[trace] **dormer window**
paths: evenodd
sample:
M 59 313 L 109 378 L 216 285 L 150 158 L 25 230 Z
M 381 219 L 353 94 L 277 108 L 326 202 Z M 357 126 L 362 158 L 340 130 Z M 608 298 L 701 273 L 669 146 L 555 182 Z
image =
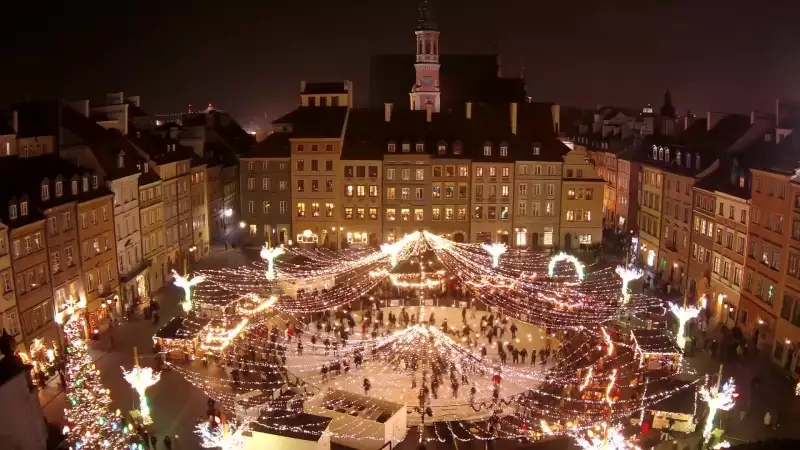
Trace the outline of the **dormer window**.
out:
M 124 168 L 124 153 L 122 152 L 121 151 L 117 158 L 117 168 L 121 169 Z
M 149 169 L 149 168 L 148 164 L 145 163 L 143 167 L 143 171 L 144 173 L 148 173 Z
M 97 175 L 93 175 L 92 180 L 92 185 L 93 189 L 97 189 L 99 184 L 99 180 Z
M 17 217 L 17 205 L 15 204 L 11 204 L 9 207 L 9 217 L 11 220 L 15 220 Z
M 42 201 L 46 201 L 49 200 L 50 193 L 49 192 L 49 185 L 44 183 L 41 187 L 41 195 Z
M 664 153 L 663 148 L 659 147 L 658 154 L 658 160 L 663 160 L 663 155 Z
M 665 148 L 665 161 L 669 162 L 670 160 L 670 152 L 668 148 Z
M 84 176 L 83 179 L 83 192 L 88 192 L 89 188 L 89 182 L 88 177 Z
M 62 196 L 63 194 L 63 182 L 61 181 L 56 181 L 55 186 L 55 194 L 57 198 Z
M 406 143 L 408 142 L 402 144 L 402 152 L 406 153 L 410 152 L 410 143 Z
M 462 143 L 458 142 L 456 142 L 453 144 L 452 151 L 454 155 L 461 155 L 462 153 L 463 148 L 462 147 Z
M 653 159 L 656 160 L 658 159 L 658 151 L 657 146 L 654 145 L 653 148 Z
M 418 153 L 420 153 L 424 152 L 424 143 L 416 143 L 415 147 L 415 151 Z
M 676 161 L 679 166 L 681 162 L 681 153 L 680 151 L 676 151 Z
M 508 147 L 507 143 L 501 143 L 500 146 L 500 156 L 504 157 L 507 156 L 508 156 Z
M 396 147 L 395 143 L 388 143 L 387 147 L 387 151 L 390 153 L 395 153 L 396 151 Z
M 76 180 L 72 180 L 71 187 L 72 195 L 77 195 L 78 193 L 78 181 Z
M 535 156 L 539 156 L 540 154 L 541 148 L 539 144 L 533 144 L 533 155 Z
M 696 153 L 695 155 L 695 159 L 696 169 L 699 170 L 701 165 L 701 161 L 699 153 Z
M 440 142 L 437 146 L 437 153 L 441 155 L 447 154 L 446 153 L 446 145 L 444 142 Z
M 28 215 L 28 203 L 27 201 L 23 201 L 21 202 L 20 203 L 20 215 L 23 217 Z
M 485 143 L 483 149 L 483 155 L 486 156 L 491 156 L 492 154 L 492 145 L 489 143 Z
M 688 152 L 686 155 L 686 167 L 689 168 L 691 167 L 691 156 Z

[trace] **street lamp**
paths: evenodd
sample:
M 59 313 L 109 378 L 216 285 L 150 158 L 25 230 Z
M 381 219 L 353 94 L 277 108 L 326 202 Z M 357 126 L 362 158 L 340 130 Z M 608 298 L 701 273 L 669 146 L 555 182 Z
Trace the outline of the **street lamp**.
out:
M 144 367 L 134 366 L 134 368 L 128 371 L 121 367 L 124 379 L 135 389 L 139 396 L 140 404 L 140 411 L 142 418 L 144 424 L 152 424 L 152 419 L 150 413 L 150 409 L 147 403 L 147 399 L 145 394 L 146 389 L 156 384 L 160 379 L 160 373 L 154 373 L 152 367 Z
M 174 279 L 173 283 L 184 290 L 185 294 L 185 299 L 181 307 L 187 312 L 191 309 L 192 305 L 191 296 L 191 288 L 195 285 L 205 281 L 205 276 L 197 276 L 190 279 L 186 276 L 182 276 L 176 271 L 172 269 Z

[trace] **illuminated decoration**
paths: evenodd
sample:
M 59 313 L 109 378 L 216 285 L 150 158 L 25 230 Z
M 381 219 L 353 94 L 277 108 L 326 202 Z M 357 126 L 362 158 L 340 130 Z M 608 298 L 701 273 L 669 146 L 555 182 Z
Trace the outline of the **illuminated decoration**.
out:
M 721 441 L 713 446 L 712 449 L 716 450 L 726 448 L 730 448 L 731 446 L 730 442 L 728 441 Z
M 225 349 L 230 344 L 232 340 L 242 332 L 250 320 L 244 317 L 233 329 L 227 329 L 223 326 L 215 326 L 210 323 L 201 331 L 201 348 L 205 350 L 220 351 Z
M 246 315 L 251 315 L 265 311 L 273 307 L 276 302 L 278 297 L 273 295 L 264 300 L 259 296 L 255 294 L 249 294 L 243 298 L 241 302 L 237 306 L 237 311 Z
M 551 257 L 548 267 L 548 275 L 552 278 L 555 274 L 555 266 L 558 262 L 565 261 L 570 262 L 574 266 L 577 276 L 579 280 L 583 280 L 585 275 L 584 272 L 584 267 L 582 263 L 576 257 L 563 252 Z
M 584 450 L 636 450 L 640 448 L 632 443 L 623 435 L 618 427 L 610 427 L 603 433 L 594 433 L 591 429 L 586 432 L 587 437 L 576 439 L 578 446 Z
M 270 281 L 274 279 L 276 275 L 276 271 L 274 268 L 274 261 L 276 258 L 284 253 L 283 246 L 277 247 L 269 248 L 265 245 L 261 250 L 260 257 L 266 261 L 267 261 L 266 275 L 266 279 Z
M 647 265 L 651 267 L 653 267 L 655 263 L 655 261 L 656 255 L 654 250 L 649 250 L 647 254 Z
M 685 328 L 688 321 L 698 316 L 700 311 L 700 309 L 694 306 L 679 306 L 671 302 L 670 306 L 670 310 L 676 317 L 679 324 L 676 339 L 679 347 L 683 349 L 686 343 Z
M 196 276 L 190 279 L 186 276 L 182 276 L 176 271 L 172 269 L 174 279 L 173 283 L 184 290 L 185 294 L 185 299 L 181 307 L 187 312 L 191 310 L 192 307 L 191 290 L 193 286 L 205 281 L 205 276 Z
M 63 429 L 70 449 L 104 449 L 108 448 L 119 449 L 128 447 L 128 443 L 137 442 L 138 437 L 126 435 L 121 426 L 124 420 L 119 408 L 114 412 L 110 411 L 111 403 L 110 390 L 103 386 L 99 370 L 89 355 L 86 341 L 81 338 L 83 325 L 83 320 L 75 310 L 85 305 L 85 299 L 76 304 L 72 303 L 66 310 L 67 316 L 63 328 L 65 340 L 65 375 L 67 380 L 66 391 L 65 425 Z
M 731 409 L 734 405 L 738 394 L 735 390 L 735 385 L 732 377 L 729 381 L 724 384 L 720 391 L 717 384 L 711 389 L 707 386 L 700 387 L 700 396 L 702 400 L 708 404 L 709 411 L 707 416 L 705 425 L 703 431 L 703 435 L 705 439 L 709 438 L 713 429 L 713 424 L 716 413 L 720 410 L 726 411 Z
M 619 266 L 616 268 L 616 272 L 622 280 L 622 284 L 621 291 L 625 305 L 629 302 L 631 296 L 628 290 L 630 282 L 638 279 L 643 277 L 645 275 L 641 269 L 630 268 L 626 268 L 623 266 Z
M 232 450 L 244 448 L 244 438 L 243 433 L 249 430 L 249 425 L 250 421 L 246 420 L 240 424 L 234 423 L 228 423 L 218 417 L 214 417 L 215 423 L 213 427 L 209 421 L 204 421 L 196 426 L 196 432 L 199 436 L 201 441 L 200 443 L 202 448 L 218 448 L 222 450 Z
M 492 267 L 497 268 L 499 265 L 499 259 L 502 254 L 506 253 L 507 249 L 506 245 L 502 243 L 493 243 L 489 245 L 482 243 L 482 248 L 491 256 L 492 260 Z
M 382 244 L 380 247 L 381 252 L 385 255 L 388 255 L 390 258 L 390 263 L 393 268 L 398 264 L 399 259 L 399 255 L 406 245 L 413 240 L 417 240 L 420 234 L 419 232 L 415 232 L 405 236 L 399 241 L 389 244 Z
M 602 334 L 608 348 L 607 353 L 608 356 L 612 356 L 614 351 L 614 344 L 610 336 L 604 327 L 601 327 Z
M 588 371 L 583 383 L 581 385 L 579 389 L 581 391 L 582 391 L 588 386 L 592 376 L 593 371 L 593 367 L 589 367 Z
M 800 380 L 797 381 L 795 388 L 795 396 L 800 396 Z
M 160 379 L 160 373 L 154 373 L 152 367 L 142 367 L 136 366 L 129 371 L 122 368 L 123 377 L 136 391 L 139 396 L 139 409 L 144 424 L 151 424 L 152 420 L 149 407 L 146 396 L 146 390 L 157 383 Z

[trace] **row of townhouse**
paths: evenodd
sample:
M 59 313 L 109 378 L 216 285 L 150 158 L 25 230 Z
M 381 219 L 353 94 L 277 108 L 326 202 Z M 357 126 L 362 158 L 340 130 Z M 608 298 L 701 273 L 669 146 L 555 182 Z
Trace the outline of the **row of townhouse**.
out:
M 230 222 L 237 218 L 238 171 L 234 148 L 249 148 L 252 139 L 235 124 L 219 118 L 228 116 L 210 111 L 186 117 L 186 125 L 177 124 L 155 129 L 150 118 L 140 109 L 138 97 L 123 97 L 122 93 L 109 94 L 103 104 L 91 105 L 87 100 L 67 103 L 59 101 L 26 102 L 14 105 L 0 123 L 0 144 L 5 150 L 0 161 L 4 200 L 0 244 L 0 273 L 4 298 L 0 304 L 0 326 L 15 338 L 20 353 L 49 375 L 61 348 L 56 318 L 71 304 L 84 301 L 84 332 L 90 337 L 106 327 L 109 314 L 127 314 L 147 304 L 153 292 L 159 290 L 170 278 L 170 270 L 186 271 L 190 263 L 209 253 L 211 241 L 230 238 L 223 230 L 210 231 L 217 217 L 226 216 Z M 208 138 L 185 138 L 187 131 L 208 128 L 217 140 L 217 153 L 208 151 Z M 222 192 L 232 193 L 224 199 Z
M 324 246 L 367 245 L 393 241 L 421 228 L 463 242 L 503 242 L 515 248 L 565 247 L 570 248 L 599 243 L 602 236 L 602 181 L 584 152 L 557 138 L 559 105 L 528 103 L 491 106 L 466 103 L 459 111 L 405 110 L 386 104 L 383 110 L 330 106 L 301 106 L 273 123 L 273 133 L 241 158 L 242 225 L 245 229 L 245 242 L 252 246 L 298 243 Z M 349 105 L 347 82 L 325 95 L 345 97 L 337 104 Z M 304 92 L 321 93 L 308 82 Z M 311 104 L 303 93 L 300 104 Z M 323 84 L 329 89 L 334 83 Z

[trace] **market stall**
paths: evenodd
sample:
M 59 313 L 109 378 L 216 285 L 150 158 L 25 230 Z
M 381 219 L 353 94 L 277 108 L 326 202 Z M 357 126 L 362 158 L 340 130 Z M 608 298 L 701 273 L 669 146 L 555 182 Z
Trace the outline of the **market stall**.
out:
M 636 329 L 631 331 L 631 336 L 634 344 L 635 356 L 639 358 L 640 366 L 646 371 L 650 371 L 665 370 L 674 373 L 679 371 L 683 356 L 681 351 L 671 333 L 664 329 Z

